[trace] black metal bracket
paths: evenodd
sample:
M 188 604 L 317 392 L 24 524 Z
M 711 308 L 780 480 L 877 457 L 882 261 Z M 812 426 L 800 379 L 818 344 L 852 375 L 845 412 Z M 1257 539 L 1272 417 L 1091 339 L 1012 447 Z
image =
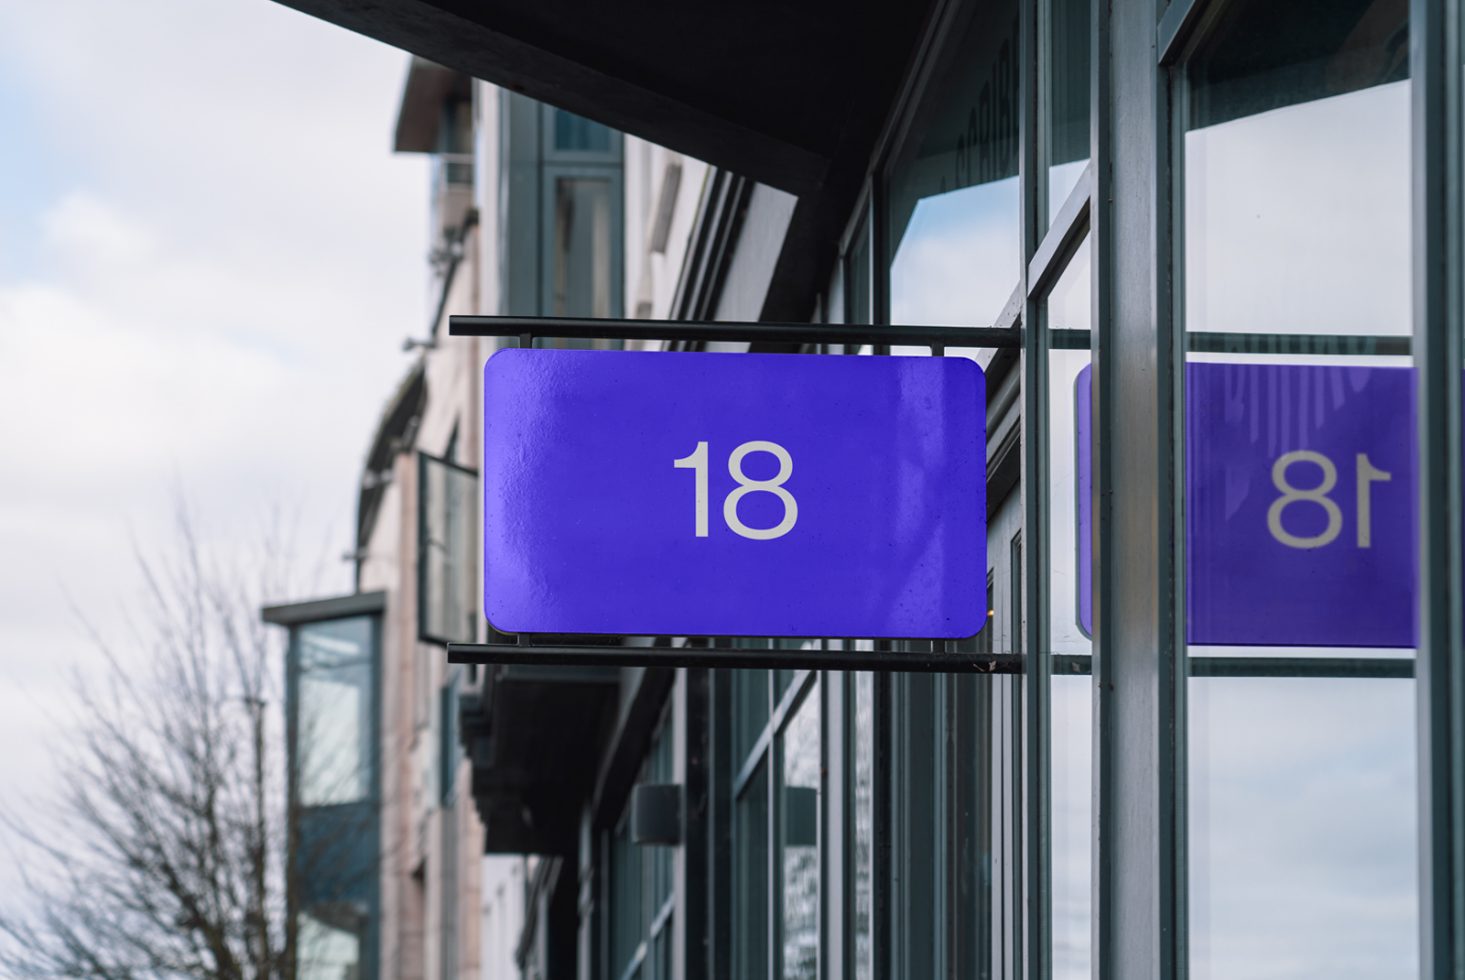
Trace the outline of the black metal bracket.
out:
M 1018 349 L 1021 345 L 1020 331 L 1015 328 L 939 326 L 906 326 L 802 323 L 794 324 L 751 322 L 702 322 L 663 320 L 455 315 L 449 317 L 450 336 L 519 338 L 524 347 L 534 338 L 653 340 L 703 342 L 734 342 L 836 345 L 890 345 L 940 348 L 951 347 Z
M 628 667 L 696 667 L 973 673 L 1022 673 L 1022 656 L 1013 654 L 971 654 L 952 651 L 952 641 L 908 638 L 869 641 L 870 649 L 855 649 L 856 643 L 848 639 L 835 649 L 753 649 L 724 645 L 668 646 L 669 637 L 652 637 L 661 646 L 619 646 L 535 643 L 531 636 L 519 635 L 516 643 L 448 643 L 447 651 L 450 664 Z M 536 338 L 772 343 L 795 345 L 870 345 L 927 347 L 937 356 L 952 348 L 1021 349 L 1019 328 L 744 322 L 708 322 L 591 318 L 455 315 L 449 317 L 450 336 L 513 338 L 520 347 L 532 347 Z M 928 643 L 932 649 L 924 651 L 892 651 L 891 643 Z M 769 637 L 756 637 L 751 642 L 766 642 Z
M 565 644 L 505 643 L 476 644 L 448 643 L 447 652 L 449 663 L 484 665 L 511 665 L 524 664 L 565 666 L 664 667 L 775 669 L 1014 674 L 1023 672 L 1023 657 L 1018 654 L 979 654 L 942 650 L 947 641 L 924 641 L 937 649 L 909 651 L 888 649 L 899 640 L 875 640 L 869 645 L 886 649 L 854 649 L 854 642 L 847 640 L 838 649 L 751 649 L 728 646 L 606 646 Z

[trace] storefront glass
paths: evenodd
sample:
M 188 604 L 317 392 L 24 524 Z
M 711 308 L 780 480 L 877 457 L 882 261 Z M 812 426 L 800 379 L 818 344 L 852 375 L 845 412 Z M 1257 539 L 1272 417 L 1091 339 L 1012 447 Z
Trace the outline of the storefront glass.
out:
M 1092 770 L 1091 583 L 1088 575 L 1093 528 L 1089 479 L 1093 433 L 1090 338 L 1092 281 L 1090 245 L 1086 237 L 1075 251 L 1042 305 L 1050 340 L 1048 437 L 1049 443 L 1050 645 L 1050 796 L 1052 974 L 1055 980 L 1081 980 L 1090 976 L 1092 813 L 1091 774 Z
M 1184 67 L 1179 97 L 1183 290 L 1180 295 L 1188 354 L 1184 372 L 1184 595 L 1188 666 L 1189 944 L 1192 976 L 1207 978 L 1276 974 L 1341 977 L 1412 976 L 1418 969 L 1414 651 L 1417 565 L 1415 413 L 1412 369 L 1410 107 L 1407 7 L 1379 0 L 1256 2 L 1233 3 Z
M 908 149 L 892 169 L 888 186 L 887 249 L 890 260 L 890 323 L 989 326 L 997 321 L 1021 275 L 1020 202 L 1018 179 L 1018 8 L 1016 0 L 1003 0 L 978 10 L 965 37 L 954 47 L 926 105 L 916 113 Z

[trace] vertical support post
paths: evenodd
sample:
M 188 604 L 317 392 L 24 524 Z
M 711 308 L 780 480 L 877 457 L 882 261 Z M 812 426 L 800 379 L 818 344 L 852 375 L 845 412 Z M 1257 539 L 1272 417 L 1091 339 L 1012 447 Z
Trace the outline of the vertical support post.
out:
M 709 899 L 705 873 L 709 860 L 709 759 L 708 706 L 710 698 L 710 670 L 681 668 L 677 670 L 671 695 L 674 780 L 683 787 L 682 844 L 672 851 L 674 895 L 678 906 L 673 921 L 673 968 L 678 976 L 689 978 L 708 978 L 708 952 Z
M 1414 239 L 1413 284 L 1414 362 L 1417 375 L 1419 470 L 1419 552 L 1417 689 L 1421 977 L 1431 980 L 1459 980 L 1465 976 L 1465 808 L 1463 801 L 1465 756 L 1465 631 L 1462 627 L 1461 408 L 1462 340 L 1461 57 L 1459 0 L 1411 0 L 1410 36 L 1413 159 L 1412 200 Z
M 1179 607 L 1183 569 L 1178 550 L 1179 466 L 1183 355 L 1176 337 L 1171 290 L 1171 146 L 1167 77 L 1157 66 L 1157 0 L 1122 0 L 1095 5 L 1094 110 L 1095 184 L 1092 215 L 1095 251 L 1094 344 L 1094 652 L 1094 976 L 1101 980 L 1186 976 L 1183 820 L 1183 656 Z
M 1021 689 L 1020 790 L 1017 824 L 1021 849 L 1016 880 L 1020 885 L 1020 900 L 1013 904 L 1020 917 L 1008 927 L 1017 930 L 1021 942 L 1014 942 L 1013 975 L 1031 980 L 1048 980 L 1051 972 L 1050 670 L 1049 426 L 1049 340 L 1040 300 L 1029 292 L 1028 270 L 1045 232 L 1046 178 L 1038 145 L 1041 127 L 1041 88 L 1038 68 L 1040 7 L 1044 0 L 1024 0 L 1020 7 L 1018 164 L 1021 199 L 1022 292 L 1021 470 L 1024 540 L 1022 621 L 1014 626 L 1014 648 L 1025 652 Z

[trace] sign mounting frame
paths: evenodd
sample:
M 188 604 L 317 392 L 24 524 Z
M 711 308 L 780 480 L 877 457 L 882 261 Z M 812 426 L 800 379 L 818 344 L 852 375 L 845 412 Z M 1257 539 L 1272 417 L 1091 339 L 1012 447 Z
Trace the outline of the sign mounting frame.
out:
M 448 643 L 448 662 L 478 665 L 605 666 L 618 667 L 704 667 L 758 669 L 873 670 L 903 672 L 984 673 L 1019 674 L 1025 669 L 1022 653 L 979 653 L 955 649 L 959 641 L 922 638 L 827 638 L 840 646 L 827 650 L 828 642 L 800 637 L 703 637 L 637 636 L 651 645 L 633 646 L 561 641 L 592 638 L 520 633 L 513 642 Z M 573 339 L 663 340 L 698 345 L 716 341 L 784 345 L 854 345 L 926 347 L 939 358 L 949 346 L 1003 350 L 1021 349 L 1021 333 L 1017 327 L 906 326 L 804 323 L 718 322 L 592 318 L 450 315 L 449 336 L 504 338 L 530 349 L 538 338 Z M 732 646 L 742 640 L 757 642 L 786 640 L 800 644 L 791 650 Z M 897 645 L 915 642 L 928 649 L 896 650 Z M 821 648 L 807 649 L 808 643 L 818 643 Z M 672 646 L 680 638 L 686 645 Z

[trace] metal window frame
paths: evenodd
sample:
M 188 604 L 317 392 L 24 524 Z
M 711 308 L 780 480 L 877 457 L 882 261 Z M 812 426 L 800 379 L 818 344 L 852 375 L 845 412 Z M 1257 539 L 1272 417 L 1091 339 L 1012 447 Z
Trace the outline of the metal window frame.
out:
M 293 885 L 288 889 L 286 915 L 291 936 L 298 928 L 299 917 L 304 913 L 293 879 L 299 874 L 294 867 L 299 830 L 294 816 L 307 806 L 299 802 L 299 700 L 300 674 L 298 629 L 319 623 L 360 618 L 368 621 L 371 671 L 371 730 L 365 734 L 366 760 L 371 769 L 367 798 L 350 804 L 374 813 L 380 809 L 383 790 L 380 745 L 383 705 L 383 645 L 386 592 L 375 591 L 262 607 L 260 619 L 269 624 L 287 627 L 290 633 L 285 653 L 286 810 L 292 815 L 287 828 L 287 861 Z M 360 965 L 363 980 L 374 980 L 381 972 L 380 954 L 381 884 L 379 875 L 373 875 L 366 903 L 366 933 L 362 941 Z M 378 852 L 382 832 L 378 813 L 371 821 L 369 849 Z
M 609 147 L 605 150 L 573 150 L 557 148 L 555 144 L 554 128 L 556 116 L 561 113 L 584 118 L 541 101 L 539 118 L 540 142 L 539 149 L 542 159 L 546 164 L 597 165 L 618 168 L 622 166 L 624 150 L 624 137 L 621 131 L 587 120 L 605 129 L 610 135 Z
M 1337 352 L 1357 340 L 1329 337 L 1218 337 L 1180 333 L 1182 215 L 1179 211 L 1181 121 L 1174 70 L 1217 18 L 1224 0 L 1173 0 L 1165 7 L 1145 1 L 1096 11 L 1095 106 L 1096 184 L 1095 504 L 1096 834 L 1096 977 L 1188 976 L 1185 712 L 1188 676 L 1360 677 L 1403 678 L 1417 675 L 1420 814 L 1420 935 L 1422 976 L 1465 977 L 1465 831 L 1460 758 L 1465 757 L 1465 680 L 1461 668 L 1461 387 L 1462 339 L 1461 20 L 1458 0 L 1412 0 L 1410 10 L 1414 241 L 1413 337 L 1366 338 L 1367 353 L 1412 355 L 1419 375 L 1420 512 L 1420 640 L 1416 657 L 1185 657 L 1181 407 L 1185 349 L 1282 353 L 1290 340 L 1299 351 Z M 1124 364 L 1147 359 L 1159 369 L 1147 380 L 1126 373 Z M 1159 513 L 1145 514 L 1146 490 Z M 1170 406 L 1156 428 L 1155 406 Z M 1146 37 L 1146 18 L 1153 16 L 1156 33 Z
M 1184 978 L 1188 965 L 1185 951 L 1183 682 L 1179 512 L 1181 503 L 1178 383 L 1182 354 L 1176 341 L 1170 288 L 1171 178 L 1167 76 L 1158 61 L 1156 41 L 1163 15 L 1157 0 L 1135 0 L 1126 4 L 1095 4 L 1093 39 L 1093 323 L 1094 703 L 1094 976 L 1102 980 L 1147 976 Z
M 618 160 L 613 164 L 571 163 L 545 160 L 540 167 L 540 246 L 539 309 L 547 312 L 554 308 L 557 261 L 555 234 L 556 208 L 556 189 L 561 180 L 587 180 L 602 181 L 607 184 L 610 207 L 610 292 L 609 303 L 612 317 L 620 316 L 624 307 L 624 171 Z
M 598 907 L 604 911 L 599 924 L 605 965 L 600 974 L 613 980 L 636 976 L 669 925 L 674 929 L 679 925 L 675 912 L 680 892 L 676 862 L 666 849 L 638 844 L 630 839 L 632 787 L 647 781 L 662 783 L 677 779 L 678 742 L 686 736 L 687 726 L 680 723 L 675 690 L 661 706 L 635 773 L 625 787 L 624 799 L 614 817 L 593 831 L 600 840 L 600 851 L 603 900 Z M 627 924 L 616 917 L 621 905 L 617 902 L 615 865 L 617 854 L 617 837 L 625 830 L 626 845 L 634 859 L 638 903 L 636 921 L 637 943 L 625 964 L 617 964 L 612 960 L 616 947 L 616 929 Z M 654 908 L 658 856 L 670 863 L 671 884 L 668 893 Z M 658 753 L 668 752 L 667 771 L 657 771 Z M 678 962 L 675 953 L 676 936 L 667 935 L 667 942 L 673 945 L 673 962 Z
M 427 585 L 427 555 L 428 541 L 425 533 L 428 515 L 427 472 L 428 465 L 441 465 L 476 480 L 479 476 L 478 470 L 461 464 L 449 459 L 417 450 L 417 480 L 416 573 L 416 640 L 438 646 L 447 646 L 451 641 L 446 637 L 438 636 L 431 632 L 426 621 L 428 605 L 423 599 L 428 596 Z M 468 570 L 476 583 L 477 575 L 471 566 Z M 475 512 L 471 506 L 467 512 L 472 517 Z
M 1465 978 L 1465 717 L 1465 628 L 1462 624 L 1462 491 L 1461 424 L 1462 400 L 1461 366 L 1465 356 L 1462 268 L 1465 258 L 1465 179 L 1462 175 L 1462 109 L 1462 16 L 1460 0 L 1410 0 L 1410 41 L 1413 257 L 1413 337 L 1417 385 L 1420 532 L 1417 673 L 1420 973 L 1431 980 Z

